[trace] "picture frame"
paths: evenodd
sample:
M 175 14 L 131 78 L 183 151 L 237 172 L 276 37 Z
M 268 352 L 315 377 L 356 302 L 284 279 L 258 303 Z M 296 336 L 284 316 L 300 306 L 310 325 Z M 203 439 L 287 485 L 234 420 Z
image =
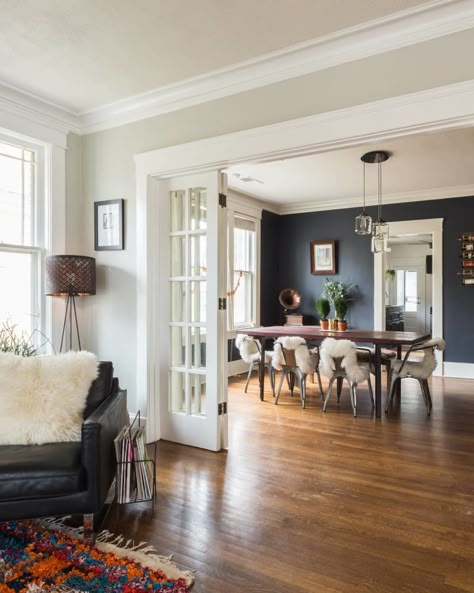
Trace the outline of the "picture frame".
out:
M 94 233 L 95 251 L 110 250 L 124 250 L 124 199 L 115 199 L 109 200 L 94 202 Z
M 319 240 L 317 241 L 311 241 L 310 246 L 311 274 L 316 275 L 329 275 L 336 274 L 337 267 L 336 262 L 336 241 L 332 240 L 323 241 Z

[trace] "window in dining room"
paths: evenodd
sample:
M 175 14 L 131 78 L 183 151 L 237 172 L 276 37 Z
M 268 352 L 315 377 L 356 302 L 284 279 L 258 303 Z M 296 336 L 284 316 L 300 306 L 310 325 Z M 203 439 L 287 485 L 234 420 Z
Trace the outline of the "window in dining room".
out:
M 236 330 L 248 327 L 255 326 L 257 322 L 256 307 L 257 300 L 256 289 L 257 282 L 256 278 L 257 256 L 257 221 L 250 217 L 234 213 L 229 222 L 229 277 L 228 300 L 228 325 L 230 330 Z

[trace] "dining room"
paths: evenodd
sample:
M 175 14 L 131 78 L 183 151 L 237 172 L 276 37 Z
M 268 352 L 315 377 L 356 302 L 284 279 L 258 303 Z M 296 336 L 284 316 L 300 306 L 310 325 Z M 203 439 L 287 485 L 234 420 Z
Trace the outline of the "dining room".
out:
M 421 399 L 429 418 L 433 408 L 430 391 L 442 377 L 474 379 L 474 366 L 468 344 L 472 335 L 469 288 L 466 281 L 472 271 L 462 261 L 461 238 L 469 233 L 466 214 L 473 211 L 472 170 L 462 153 L 473 140 L 472 128 L 389 140 L 385 142 L 258 165 L 238 165 L 228 170 L 229 192 L 236 212 L 250 206 L 260 211 L 253 294 L 250 279 L 242 283 L 243 270 L 252 269 L 251 262 L 246 265 L 237 256 L 228 293 L 230 307 L 229 338 L 229 376 L 245 372 L 258 386 L 258 399 L 300 405 L 299 387 L 301 371 L 281 386 L 281 395 L 277 396 L 282 365 L 277 351 L 288 337 L 296 337 L 317 357 L 316 370 L 323 371 L 320 348 L 334 340 L 349 342 L 357 351 L 360 365 L 369 369 L 366 391 L 373 391 L 373 406 L 368 408 L 366 418 L 383 419 L 396 402 L 405 402 L 405 392 Z M 308 398 L 317 398 L 320 414 L 345 400 L 353 403 L 351 381 L 344 376 L 335 378 L 335 395 L 331 401 L 332 372 L 322 373 L 322 390 L 310 372 L 304 391 Z M 258 350 L 249 366 L 234 340 L 238 334 L 247 336 L 246 349 Z M 242 237 L 234 236 L 233 251 L 240 254 Z M 413 268 L 417 237 L 424 243 Z M 394 270 L 408 260 L 403 278 Z M 425 322 L 417 324 L 412 320 L 425 316 Z M 356 415 L 353 404 L 345 410 Z M 333 293 L 335 287 L 341 290 L 339 297 Z M 428 308 L 424 293 L 431 299 Z M 232 426 L 232 399 L 229 407 Z M 244 302 L 248 312 L 241 313 Z

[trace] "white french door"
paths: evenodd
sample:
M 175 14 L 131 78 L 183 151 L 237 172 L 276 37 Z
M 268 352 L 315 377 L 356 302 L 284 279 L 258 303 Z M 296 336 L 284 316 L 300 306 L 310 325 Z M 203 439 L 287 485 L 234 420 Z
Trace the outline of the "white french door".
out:
M 225 309 L 226 299 L 226 210 L 219 197 L 225 189 L 225 175 L 217 172 L 172 178 L 161 182 L 161 198 L 158 216 L 161 220 L 161 231 L 168 245 L 162 241 L 158 256 L 160 273 L 158 332 L 160 359 L 160 432 L 163 439 L 212 450 L 218 450 L 226 446 L 227 424 L 226 406 L 227 386 L 226 313 Z

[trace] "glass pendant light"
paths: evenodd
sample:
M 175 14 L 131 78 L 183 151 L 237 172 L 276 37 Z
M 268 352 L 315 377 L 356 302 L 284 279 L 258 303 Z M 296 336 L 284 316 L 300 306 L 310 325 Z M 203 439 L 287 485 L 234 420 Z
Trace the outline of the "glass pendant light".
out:
M 366 188 L 365 171 L 366 163 L 367 162 L 363 161 L 363 208 L 361 213 L 355 219 L 355 233 L 359 235 L 370 235 L 372 231 L 372 217 L 366 214 L 365 205 L 366 207 Z
M 386 253 L 391 251 L 388 241 L 389 239 L 389 225 L 382 217 L 382 163 L 386 161 L 389 157 L 389 153 L 382 151 L 374 151 L 366 154 L 361 158 L 366 162 L 377 163 L 378 171 L 378 216 L 377 221 L 373 224 L 372 233 L 371 249 L 373 253 Z

